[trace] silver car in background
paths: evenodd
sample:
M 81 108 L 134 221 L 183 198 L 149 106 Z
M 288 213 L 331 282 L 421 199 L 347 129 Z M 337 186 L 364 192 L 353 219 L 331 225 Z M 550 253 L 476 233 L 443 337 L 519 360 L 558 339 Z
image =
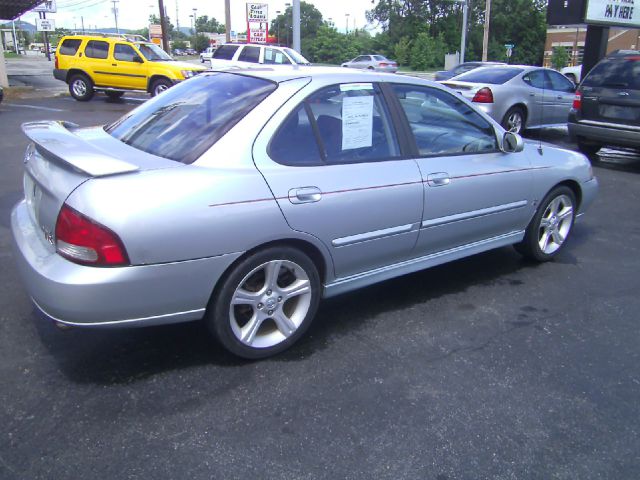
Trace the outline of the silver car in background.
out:
M 479 68 L 441 82 L 476 104 L 478 108 L 488 114 L 497 121 L 507 130 L 520 133 L 527 129 L 566 125 L 575 94 L 576 86 L 563 75 L 552 69 L 531 66 L 506 65 Z
M 167 324 L 203 319 L 219 342 L 234 354 L 248 358 L 263 358 L 288 348 L 306 331 L 322 299 L 494 248 L 513 245 L 525 255 L 539 261 L 550 260 L 565 247 L 576 217 L 584 213 L 596 195 L 597 182 L 585 156 L 556 148 L 526 144 L 449 89 L 422 79 L 333 68 L 294 67 L 288 68 L 203 73 L 164 92 L 106 127 L 81 128 L 65 122 L 46 121 L 24 124 L 23 131 L 32 141 L 24 155 L 24 198 L 12 210 L 11 225 L 19 271 L 37 308 L 60 325 L 84 327 L 116 327 Z
M 360 69 L 393 73 L 397 72 L 398 66 L 396 62 L 388 59 L 382 55 L 361 55 L 347 62 L 341 63 L 341 67 Z

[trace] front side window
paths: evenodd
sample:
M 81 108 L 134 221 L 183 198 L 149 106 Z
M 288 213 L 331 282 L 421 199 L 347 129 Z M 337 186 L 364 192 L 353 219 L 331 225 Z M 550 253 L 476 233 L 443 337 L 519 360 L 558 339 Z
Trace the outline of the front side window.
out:
M 497 151 L 498 147 L 495 132 L 491 124 L 459 98 L 439 89 L 412 85 L 394 85 L 392 88 L 400 103 L 413 133 L 420 156 L 427 156 L 460 154 L 476 152 L 490 152 Z
M 139 150 L 165 158 L 188 164 L 194 162 L 218 140 L 278 87 L 275 83 L 258 78 L 229 73 L 213 73 L 200 75 L 190 80 L 179 84 L 137 108 L 107 127 L 106 131 L 119 140 Z
M 148 61 L 158 62 L 167 61 L 173 61 L 172 57 L 168 55 L 165 51 L 156 45 L 152 43 L 141 43 L 136 45 L 141 53 Z
M 79 39 L 65 39 L 58 50 L 58 54 L 65 55 L 74 56 L 79 48 L 82 41 Z
M 135 51 L 130 45 L 126 44 L 118 44 L 120 43 L 114 45 L 114 58 L 119 61 L 134 62 L 134 59 L 139 56 Z
M 264 57 L 264 64 L 291 64 L 291 61 L 289 59 L 282 51 L 271 48 L 265 48 Z
M 90 58 L 101 59 L 106 59 L 108 56 L 109 45 L 108 42 L 102 41 L 97 41 L 93 40 L 88 42 L 85 48 L 85 56 Z
M 567 93 L 574 92 L 575 88 L 574 84 L 563 75 L 557 72 L 550 70 L 546 71 L 546 73 L 548 76 L 551 84 L 551 88 L 556 91 L 566 92 Z
M 322 89 L 308 97 L 283 123 L 270 143 L 269 152 L 275 161 L 288 165 L 333 164 L 368 162 L 386 160 L 401 157 L 395 131 L 378 86 L 370 83 L 336 85 Z

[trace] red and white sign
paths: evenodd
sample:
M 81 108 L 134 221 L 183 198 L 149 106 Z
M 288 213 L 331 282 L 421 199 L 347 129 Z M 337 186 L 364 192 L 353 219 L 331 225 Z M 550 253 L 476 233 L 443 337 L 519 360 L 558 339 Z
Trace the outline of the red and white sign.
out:
M 247 21 L 247 41 L 250 43 L 267 43 L 268 31 L 268 5 L 264 3 L 246 3 L 247 9 L 246 13 Z

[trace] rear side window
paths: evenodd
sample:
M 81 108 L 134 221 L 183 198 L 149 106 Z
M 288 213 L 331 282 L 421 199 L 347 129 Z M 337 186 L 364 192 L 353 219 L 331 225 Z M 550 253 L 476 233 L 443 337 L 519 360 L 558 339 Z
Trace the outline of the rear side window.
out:
M 81 39 L 65 39 L 62 43 L 57 52 L 62 55 L 67 55 L 71 56 L 75 55 L 81 44 Z
M 517 75 L 523 72 L 523 70 L 519 68 L 510 68 L 498 67 L 496 68 L 487 67 L 480 69 L 475 69 L 458 76 L 456 80 L 475 83 L 482 83 L 498 85 L 503 84 L 515 77 Z
M 108 56 L 109 45 L 108 42 L 102 41 L 97 41 L 93 40 L 88 42 L 85 48 L 85 56 L 91 58 L 102 59 L 106 59 Z
M 106 131 L 119 140 L 139 150 L 165 158 L 188 164 L 196 160 L 228 131 L 278 87 L 275 83 L 262 79 L 229 73 L 201 74 L 187 82 L 182 82 L 152 100 L 147 102 L 107 127 Z
M 114 49 L 114 59 L 121 61 L 133 62 L 134 58 L 138 57 L 135 51 L 130 45 L 124 44 L 115 44 Z
M 259 63 L 260 47 L 245 46 L 241 52 L 238 58 L 239 61 L 242 61 L 254 63 Z
M 322 89 L 308 97 L 283 123 L 272 140 L 269 149 L 270 156 L 279 163 L 297 166 L 355 163 L 389 160 L 400 156 L 400 151 L 394 129 L 378 86 L 370 83 L 336 85 Z
M 595 87 L 614 88 L 640 89 L 640 56 L 634 56 L 632 57 L 627 57 L 608 59 L 602 61 L 589 73 L 582 83 L 583 86 Z
M 231 60 L 239 47 L 238 45 L 222 45 L 213 53 L 212 57 L 216 59 Z

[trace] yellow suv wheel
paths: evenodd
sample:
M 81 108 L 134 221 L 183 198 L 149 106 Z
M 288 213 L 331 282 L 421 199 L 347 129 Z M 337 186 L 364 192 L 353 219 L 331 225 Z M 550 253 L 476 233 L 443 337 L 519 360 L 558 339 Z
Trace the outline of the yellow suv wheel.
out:
M 83 74 L 73 74 L 69 80 L 69 91 L 72 97 L 79 101 L 88 101 L 92 98 L 94 94 L 94 90 L 93 83 L 90 78 Z

